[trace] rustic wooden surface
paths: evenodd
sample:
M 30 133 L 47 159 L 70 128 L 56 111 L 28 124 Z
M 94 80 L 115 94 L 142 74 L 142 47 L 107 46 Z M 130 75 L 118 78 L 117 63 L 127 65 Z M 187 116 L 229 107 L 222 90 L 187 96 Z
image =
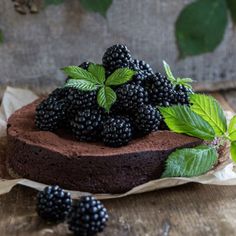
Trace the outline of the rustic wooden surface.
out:
M 108 226 L 102 235 L 107 236 L 180 236 L 186 235 L 197 236 L 205 235 L 210 236 L 227 236 L 236 235 L 236 186 L 227 187 L 225 186 L 214 186 L 195 184 L 189 184 L 179 187 L 132 196 L 121 199 L 106 200 L 104 203 L 110 214 L 110 220 Z M 67 229 L 66 224 L 54 225 L 46 224 L 38 218 L 35 212 L 35 197 L 37 192 L 31 189 L 17 185 L 10 193 L 0 196 L 0 236 L 29 236 L 52 236 L 71 235 Z M 236 91 L 222 92 L 222 94 L 227 100 L 227 102 L 218 94 L 214 94 L 221 102 L 226 109 L 234 108 L 236 111 Z

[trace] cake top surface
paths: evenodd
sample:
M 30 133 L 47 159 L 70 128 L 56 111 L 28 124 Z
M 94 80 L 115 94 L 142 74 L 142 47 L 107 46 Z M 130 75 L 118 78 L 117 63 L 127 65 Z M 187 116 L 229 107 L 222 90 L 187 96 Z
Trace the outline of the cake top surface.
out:
M 146 136 L 131 141 L 129 145 L 118 148 L 113 148 L 105 146 L 101 143 L 95 143 L 79 142 L 73 138 L 70 134 L 66 134 L 65 131 L 61 130 L 56 133 L 51 132 L 47 131 L 41 131 L 35 127 L 34 121 L 35 115 L 35 109 L 42 99 L 39 99 L 34 102 L 22 108 L 17 111 L 9 118 L 8 123 L 8 136 L 16 137 L 27 144 L 36 145 L 40 147 L 47 148 L 56 152 L 59 152 L 69 156 L 71 155 L 84 156 L 98 156 L 115 155 L 135 152 L 156 151 L 163 151 L 176 148 L 185 146 L 187 144 L 192 143 L 201 144 L 202 141 L 200 139 L 180 134 L 174 133 L 170 131 L 161 131 L 153 132 Z

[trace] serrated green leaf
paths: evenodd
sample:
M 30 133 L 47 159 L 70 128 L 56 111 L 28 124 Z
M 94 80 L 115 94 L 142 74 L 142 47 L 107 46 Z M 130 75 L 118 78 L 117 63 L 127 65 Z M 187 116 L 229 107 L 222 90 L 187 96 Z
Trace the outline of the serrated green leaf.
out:
M 200 116 L 211 125 L 214 130 L 216 135 L 220 136 L 224 135 L 227 130 L 227 122 L 223 110 L 220 105 L 213 97 L 201 94 L 192 94 L 190 97 L 191 110 L 193 111 Z
M 113 89 L 112 89 L 109 87 L 103 86 L 105 87 L 100 88 L 98 92 L 97 99 L 97 101 L 100 107 L 104 108 L 108 113 L 111 107 L 113 103 L 114 104 L 117 98 L 116 94 Z
M 175 132 L 178 133 L 182 133 L 199 138 L 205 140 L 213 140 L 215 136 L 215 133 L 212 127 L 201 117 L 192 111 L 190 109 L 188 106 L 176 105 L 175 106 L 167 107 L 159 107 L 159 109 L 165 121 L 165 122 L 170 129 L 170 130 Z
M 204 145 L 200 145 L 200 146 L 193 148 L 187 148 L 176 150 L 175 152 L 171 153 L 166 162 L 166 167 L 164 172 L 162 176 L 162 178 L 167 177 L 189 177 L 198 176 L 204 174 L 210 170 L 216 164 L 218 159 L 218 155 L 216 149 L 213 147 L 208 146 Z
M 101 65 L 90 63 L 88 70 L 88 71 L 96 77 L 100 84 L 103 84 L 104 83 L 106 78 L 105 77 L 105 68 Z
M 98 89 L 98 85 L 95 84 L 87 80 L 81 79 L 69 79 L 64 86 L 65 87 L 71 87 L 84 91 L 92 91 Z
M 134 71 L 127 68 L 121 68 L 114 71 L 107 79 L 105 83 L 106 85 L 110 86 L 114 86 L 121 85 L 131 80 L 133 76 L 135 73 Z
M 100 13 L 101 15 L 105 17 L 107 12 L 107 11 L 111 5 L 112 4 L 112 0 L 80 0 L 80 2 L 84 9 L 86 9 L 86 10 Z
M 229 125 L 228 130 L 229 137 L 231 141 L 236 141 L 236 116 L 234 116 L 230 121 Z
M 81 68 L 77 66 L 70 66 L 66 67 L 62 68 L 62 69 L 66 75 L 67 75 L 72 79 L 81 79 L 86 80 L 97 85 L 101 84 L 100 83 L 96 77 L 92 74 L 86 70 Z
M 235 163 L 236 161 L 236 141 L 232 141 L 234 142 L 231 142 L 230 149 L 231 158 Z
M 173 74 L 169 65 L 170 64 L 167 64 L 164 60 L 163 62 L 165 71 L 168 78 L 172 83 L 174 83 L 176 79 L 175 78 Z
M 4 39 L 3 34 L 3 33 L 0 29 L 0 43 L 3 43 L 3 37 Z
M 223 38 L 227 24 L 227 8 L 225 0 L 197 0 L 190 4 L 185 7 L 180 14 L 176 22 L 176 35 L 177 43 L 181 57 L 189 56 L 193 55 L 197 55 L 208 52 L 212 52 L 221 42 Z
M 236 1 L 234 0 L 227 0 L 228 7 L 231 15 L 231 17 L 234 23 L 236 23 Z
M 44 0 L 44 4 L 45 6 L 52 5 L 58 5 L 63 3 L 65 1 L 63 0 Z

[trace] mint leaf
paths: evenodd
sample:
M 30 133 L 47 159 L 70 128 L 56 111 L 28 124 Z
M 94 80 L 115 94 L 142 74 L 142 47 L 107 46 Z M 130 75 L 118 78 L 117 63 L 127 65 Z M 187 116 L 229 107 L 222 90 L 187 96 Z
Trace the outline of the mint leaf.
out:
M 71 87 L 84 91 L 92 91 L 98 89 L 98 85 L 95 84 L 87 80 L 81 79 L 69 79 L 64 86 L 65 87 Z
M 162 175 L 163 179 L 165 177 L 189 177 L 198 176 L 203 174 L 207 172 L 217 163 L 218 159 L 218 155 L 216 149 L 213 147 L 208 146 L 204 145 L 200 145 L 200 146 L 193 148 L 187 148 L 176 150 L 175 152 L 171 153 L 167 160 L 166 161 L 166 167 L 164 172 Z
M 177 133 L 183 133 L 206 140 L 213 140 L 215 136 L 215 133 L 212 127 L 201 117 L 192 111 L 190 109 L 188 106 L 176 105 L 175 106 L 169 107 L 159 107 L 159 109 L 161 113 L 164 118 L 165 122 L 170 129 L 171 130 Z
M 106 78 L 105 77 L 105 68 L 101 65 L 91 63 L 89 66 L 88 71 L 96 77 L 100 84 L 103 84 L 104 83 Z
M 234 116 L 230 121 L 229 125 L 228 130 L 229 137 L 231 141 L 236 141 L 236 116 Z
M 121 85 L 131 80 L 133 76 L 136 72 L 127 68 L 121 68 L 116 70 L 107 78 L 107 79 L 105 83 L 106 85 L 111 86 Z
M 234 0 L 227 0 L 228 7 L 231 14 L 231 17 L 234 23 L 236 23 L 236 1 Z
M 44 3 L 46 6 L 51 5 L 58 5 L 64 2 L 64 0 L 44 0 Z
M 100 83 L 96 77 L 92 74 L 86 70 L 83 69 L 77 66 L 70 66 L 66 67 L 62 68 L 62 69 L 66 75 L 68 75 L 70 78 L 75 79 L 82 79 L 98 85 L 99 83 L 100 85 Z
M 108 10 L 112 3 L 112 0 L 80 0 L 81 5 L 86 9 L 86 10 L 100 13 L 101 15 L 105 17 L 106 15 L 107 10 Z
M 234 142 L 231 142 L 230 151 L 231 157 L 234 162 L 236 162 L 236 141 L 232 141 Z
M 110 109 L 112 105 L 113 104 L 114 104 L 116 100 L 117 99 L 116 94 L 113 89 L 112 89 L 109 87 L 103 86 L 105 87 L 103 87 L 99 89 L 97 97 L 97 101 L 100 107 L 104 108 L 108 113 Z
M 191 110 L 193 111 L 200 116 L 211 125 L 214 130 L 216 135 L 220 136 L 224 135 L 227 130 L 227 123 L 226 118 L 222 109 L 220 105 L 213 97 L 201 94 L 192 94 L 190 97 Z
M 177 43 L 180 53 L 180 57 L 184 57 L 188 56 L 197 55 L 208 52 L 212 52 L 222 41 L 227 24 L 227 8 L 225 0 L 197 0 L 192 3 L 187 5 L 182 11 L 179 16 L 176 22 L 176 37 Z

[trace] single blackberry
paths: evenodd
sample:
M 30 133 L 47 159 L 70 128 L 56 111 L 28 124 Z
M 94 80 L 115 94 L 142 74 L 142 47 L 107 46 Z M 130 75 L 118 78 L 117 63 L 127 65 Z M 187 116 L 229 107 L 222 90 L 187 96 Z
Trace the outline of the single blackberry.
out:
M 174 89 L 175 91 L 175 95 L 173 99 L 173 104 L 188 105 L 189 105 L 189 95 L 193 93 L 192 89 L 189 88 L 184 86 L 185 85 L 177 84 Z
M 117 44 L 108 48 L 103 56 L 102 60 L 103 64 L 107 71 L 108 74 L 108 72 L 110 73 L 114 72 L 116 69 L 120 68 L 129 67 L 129 64 L 132 59 L 131 56 L 129 49 L 124 45 L 118 44 Z
M 100 201 L 91 196 L 84 196 L 78 201 L 77 205 L 73 206 L 68 222 L 69 230 L 73 232 L 75 235 L 80 236 L 91 236 L 103 231 L 105 227 L 108 220 L 108 217 L 107 210 Z
M 88 70 L 88 68 L 91 63 L 92 62 L 90 62 L 87 61 L 82 63 L 78 66 L 81 67 L 83 69 Z
M 174 88 L 172 84 L 167 77 L 163 76 L 159 73 L 157 73 L 154 75 L 149 76 L 145 82 L 145 87 L 149 94 L 149 99 L 152 105 L 157 106 L 168 106 L 172 105 L 172 102 L 175 97 L 175 92 Z
M 134 62 L 134 64 L 138 65 L 139 70 L 141 70 L 145 78 L 147 78 L 149 76 L 154 74 L 154 73 L 150 65 L 143 60 L 139 60 L 135 59 Z
M 44 131 L 53 131 L 57 129 L 61 126 L 62 122 L 65 118 L 66 111 L 67 107 L 67 103 L 65 102 L 64 95 L 64 90 L 62 89 L 56 89 L 45 99 L 36 107 L 35 122 L 36 127 Z
M 87 108 L 92 108 L 97 106 L 97 91 L 84 91 L 71 87 L 66 87 L 65 89 L 64 87 L 65 93 L 65 98 L 68 104 L 69 102 L 70 106 L 69 109 L 70 111 L 75 110 L 81 110 Z
M 70 125 L 72 133 L 73 133 L 78 140 L 83 141 L 94 141 L 98 139 L 100 133 L 102 128 L 103 117 L 103 113 L 100 108 L 96 109 L 94 108 L 92 109 L 76 110 L 74 111 L 70 120 Z
M 121 116 L 115 116 L 117 117 L 112 117 L 105 121 L 103 125 L 102 136 L 103 141 L 105 145 L 113 147 L 118 147 L 123 146 L 128 144 L 128 143 L 132 138 L 133 134 L 133 130 L 132 125 L 129 118 Z
M 139 85 L 130 84 L 126 84 L 121 86 L 116 90 L 117 97 L 117 101 L 115 105 L 116 107 L 130 111 L 131 110 L 135 110 L 140 106 L 148 102 L 148 94 L 147 92 L 143 87 Z
M 153 131 L 155 131 L 159 129 L 161 118 L 159 111 L 150 105 L 142 105 L 144 106 L 140 106 L 134 116 L 134 120 L 136 128 L 143 134 L 147 134 Z
M 39 192 L 37 196 L 37 205 L 36 209 L 39 216 L 46 220 L 51 221 L 57 222 L 58 221 L 63 221 L 68 215 L 71 209 L 72 201 L 70 194 L 62 189 L 58 186 L 49 186 L 44 189 L 44 190 Z

